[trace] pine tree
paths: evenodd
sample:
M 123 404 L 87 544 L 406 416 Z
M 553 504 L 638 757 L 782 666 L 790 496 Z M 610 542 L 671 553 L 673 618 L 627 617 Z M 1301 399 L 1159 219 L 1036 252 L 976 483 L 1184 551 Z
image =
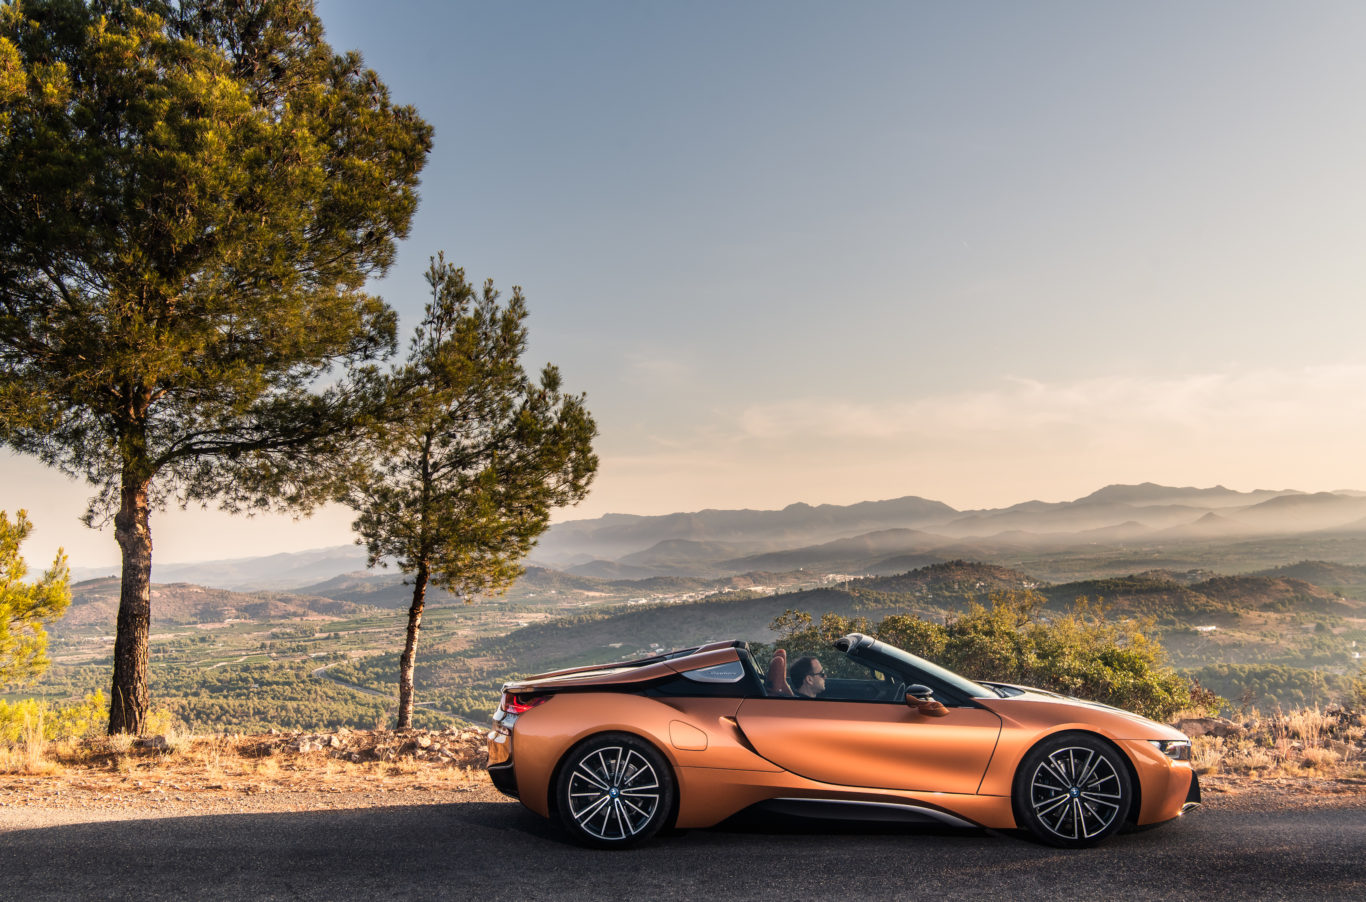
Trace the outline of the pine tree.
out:
M 429 582 L 463 598 L 504 589 L 523 571 L 519 563 L 548 525 L 552 508 L 575 503 L 585 496 L 598 464 L 590 446 L 597 430 L 581 396 L 565 395 L 557 369 L 547 365 L 535 382 L 520 364 L 527 340 L 525 301 L 519 287 L 505 306 L 489 280 L 478 293 L 463 273 L 437 256 L 426 275 L 433 297 L 413 338 L 407 363 L 389 378 L 390 424 L 371 444 L 371 465 L 347 500 L 359 513 L 355 528 L 366 545 L 370 566 L 391 558 L 412 579 L 413 593 L 399 675 L 398 729 L 411 727 L 415 654 Z
M 334 54 L 308 0 L 16 0 L 0 7 L 0 442 L 96 485 L 86 522 L 113 522 L 124 561 L 111 693 L 110 732 L 139 732 L 148 707 L 147 667 L 152 551 L 150 512 L 168 503 L 220 503 L 226 510 L 306 509 L 332 495 L 372 395 L 363 363 L 394 348 L 395 314 L 363 290 L 367 278 L 388 266 L 415 210 L 418 175 L 430 145 L 430 129 L 411 108 L 392 104 L 385 86 L 355 53 Z M 331 372 L 327 390 L 314 388 Z
M 28 568 L 19 549 L 33 528 L 24 510 L 20 510 L 12 522 L 5 511 L 0 511 L 0 686 L 23 682 L 41 674 L 50 663 L 46 657 L 47 639 L 44 625 L 61 617 L 70 603 L 69 576 L 65 555 L 59 550 L 50 569 L 35 583 L 24 583 Z

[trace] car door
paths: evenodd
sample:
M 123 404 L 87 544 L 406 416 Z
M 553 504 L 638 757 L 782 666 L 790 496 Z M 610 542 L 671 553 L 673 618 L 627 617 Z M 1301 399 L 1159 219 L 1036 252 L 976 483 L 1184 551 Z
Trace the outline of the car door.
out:
M 763 757 L 790 772 L 817 781 L 845 786 L 971 794 L 977 792 L 1001 731 L 1001 718 L 981 706 L 949 707 L 947 715 L 936 717 L 921 714 L 902 702 L 782 698 L 750 698 L 743 702 L 736 716 L 739 727 L 755 750 Z

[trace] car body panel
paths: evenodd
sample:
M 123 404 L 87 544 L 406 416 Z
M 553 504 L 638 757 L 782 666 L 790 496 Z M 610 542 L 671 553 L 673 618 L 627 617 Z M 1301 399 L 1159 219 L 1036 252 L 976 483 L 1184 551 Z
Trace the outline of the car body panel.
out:
M 626 693 L 566 693 L 519 716 L 515 725 L 516 754 L 513 759 L 520 799 L 535 812 L 548 816 L 555 765 L 577 742 L 597 733 L 619 732 L 636 735 L 651 742 L 675 768 L 779 773 L 782 769 L 756 754 L 748 745 L 733 720 L 742 698 L 690 698 L 662 700 Z M 706 749 L 678 748 L 670 737 L 677 731 L 676 722 L 703 734 L 707 741 Z
M 1133 764 L 1141 784 L 1140 810 L 1134 822 L 1140 825 L 1160 823 L 1181 814 L 1195 781 L 1194 772 L 1189 761 L 1173 761 L 1160 752 L 1147 740 L 1121 740 L 1116 743 Z
M 1016 773 L 1026 754 L 1042 740 L 1061 733 L 1082 732 L 1098 736 L 1119 749 L 1137 782 L 1138 808 L 1130 818 L 1140 825 L 1176 818 L 1198 792 L 1189 762 L 1171 760 L 1153 742 L 1185 738 L 1180 732 L 1118 709 L 1034 690 L 1004 698 L 971 698 L 935 718 L 901 702 L 766 697 L 744 643 L 728 642 L 622 664 L 569 669 L 510 682 L 503 689 L 521 699 L 544 701 L 516 715 L 499 708 L 488 736 L 490 766 L 498 771 L 499 785 L 536 813 L 551 817 L 558 763 L 581 741 L 606 733 L 626 733 L 650 743 L 669 762 L 679 786 L 675 824 L 683 828 L 711 826 L 759 802 L 813 800 L 850 806 L 925 812 L 947 821 L 997 828 L 1017 827 L 1012 801 Z M 714 667 L 740 661 L 750 682 L 716 686 Z
M 977 792 L 1000 734 L 1001 718 L 990 710 L 973 707 L 950 708 L 945 716 L 928 717 L 900 702 L 855 702 L 792 698 L 746 698 L 737 715 L 739 726 L 758 753 L 789 772 L 822 783 L 873 788 L 970 794 Z
M 1014 828 L 1015 822 L 1010 798 L 943 793 L 864 789 L 851 790 L 849 786 L 836 786 L 806 779 L 787 772 L 730 771 L 682 767 L 678 773 L 680 801 L 676 827 L 688 829 L 714 826 L 727 818 L 756 804 L 776 799 L 818 799 L 875 805 L 898 805 L 951 815 L 971 825 L 1004 829 Z
M 1018 766 L 1028 751 L 1046 737 L 1064 732 L 1082 732 L 1101 736 L 1124 751 L 1140 786 L 1140 809 L 1135 822 L 1141 825 L 1160 822 L 1179 815 L 1193 775 L 1189 762 L 1171 760 L 1151 745 L 1151 740 L 1184 739 L 1185 735 L 1174 729 L 1111 707 L 1066 699 L 1059 696 L 1029 693 L 1011 698 L 981 700 L 981 704 L 1001 716 L 1003 725 L 997 750 L 981 784 L 980 793 L 1010 796 Z
M 689 670 L 695 670 L 740 660 L 738 650 L 733 646 L 718 643 L 711 646 L 703 646 L 685 658 L 673 660 L 660 656 L 640 662 L 627 662 L 616 665 L 588 666 L 551 672 L 504 684 L 504 691 L 518 693 L 538 690 L 549 691 L 646 683 Z

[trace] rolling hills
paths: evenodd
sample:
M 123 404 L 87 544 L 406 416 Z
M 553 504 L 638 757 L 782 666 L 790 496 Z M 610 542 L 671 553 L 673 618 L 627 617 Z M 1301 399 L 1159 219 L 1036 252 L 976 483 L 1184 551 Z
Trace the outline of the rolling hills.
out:
M 1032 501 L 996 510 L 962 511 L 921 497 L 838 506 L 791 505 L 779 511 L 707 511 L 658 517 L 612 516 L 557 525 L 544 538 L 524 576 L 503 596 L 465 601 L 433 590 L 419 650 L 419 693 L 453 715 L 480 718 L 499 682 L 515 673 L 619 658 L 725 637 L 768 640 L 773 618 L 790 609 L 877 619 L 891 612 L 944 617 L 997 592 L 1036 590 L 1047 600 L 1044 616 L 1055 616 L 1079 597 L 1103 601 L 1109 616 L 1150 618 L 1175 665 L 1208 675 L 1225 693 L 1241 679 L 1268 699 L 1277 684 L 1322 701 L 1359 667 L 1357 641 L 1366 649 L 1366 497 L 1356 492 L 1313 493 L 1147 485 L 1114 485 L 1069 502 Z M 224 727 L 244 718 L 259 725 L 275 713 L 290 724 L 321 711 L 332 725 L 366 726 L 383 712 L 383 700 L 348 699 L 344 684 L 317 685 L 316 671 L 388 693 L 411 591 L 397 571 L 359 569 L 359 548 L 349 546 L 303 553 L 158 567 L 153 600 L 153 688 L 186 716 Z M 108 577 L 78 583 L 70 614 L 52 629 L 56 667 L 41 690 L 55 697 L 104 685 L 119 584 Z M 284 696 L 317 690 L 306 704 Z

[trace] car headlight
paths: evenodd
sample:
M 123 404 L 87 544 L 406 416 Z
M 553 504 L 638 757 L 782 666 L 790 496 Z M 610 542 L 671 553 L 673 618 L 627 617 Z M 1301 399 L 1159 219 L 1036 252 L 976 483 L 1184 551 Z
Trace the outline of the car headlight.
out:
M 1160 752 L 1173 760 L 1184 761 L 1189 761 L 1191 757 L 1191 743 L 1187 738 L 1177 740 L 1149 740 Z

